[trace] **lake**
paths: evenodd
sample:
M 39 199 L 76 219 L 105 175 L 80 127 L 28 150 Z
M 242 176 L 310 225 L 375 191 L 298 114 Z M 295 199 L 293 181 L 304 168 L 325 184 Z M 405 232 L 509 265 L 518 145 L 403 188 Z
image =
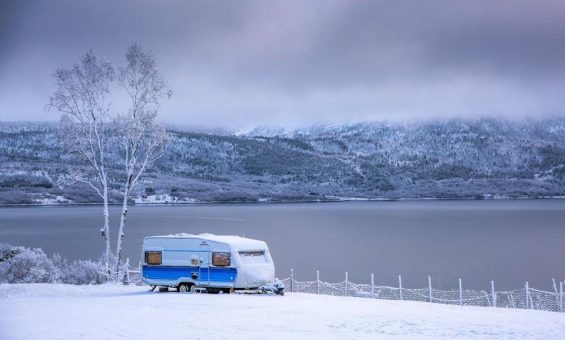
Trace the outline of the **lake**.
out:
M 401 273 L 404 287 L 427 287 L 427 275 L 432 276 L 432 285 L 437 288 L 457 288 L 457 278 L 462 278 L 465 288 L 490 289 L 490 281 L 494 279 L 497 289 L 513 289 L 522 287 L 527 280 L 533 288 L 551 289 L 551 279 L 565 280 L 565 200 L 462 201 L 389 201 L 283 204 L 213 204 L 170 206 L 132 206 L 125 231 L 124 251 L 132 264 L 138 264 L 142 239 L 146 236 L 185 232 L 196 233 L 234 234 L 267 241 L 276 265 L 277 275 L 281 278 L 287 277 L 292 267 L 297 280 L 315 280 L 315 270 L 320 270 L 321 279 L 333 282 L 344 281 L 345 270 L 349 272 L 349 280 L 358 283 L 369 282 L 371 273 L 375 274 L 375 284 L 396 286 Z M 103 252 L 104 242 L 99 231 L 102 221 L 102 206 L 73 206 L 69 207 L 16 207 L 0 208 L 0 241 L 30 247 L 40 247 L 50 254 L 57 252 L 70 259 L 96 258 Z M 119 207 L 112 207 L 113 242 L 118 224 Z

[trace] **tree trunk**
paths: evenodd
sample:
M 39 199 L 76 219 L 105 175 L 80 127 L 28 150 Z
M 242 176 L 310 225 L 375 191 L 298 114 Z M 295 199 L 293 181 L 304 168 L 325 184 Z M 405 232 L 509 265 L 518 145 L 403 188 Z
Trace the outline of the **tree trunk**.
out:
M 121 259 L 122 251 L 122 241 L 124 234 L 124 230 L 127 217 L 128 207 L 128 200 L 131 188 L 132 183 L 133 175 L 129 175 L 124 191 L 122 209 L 122 213 L 121 213 L 119 229 L 117 238 L 116 259 L 116 276 L 118 273 Z
M 103 193 L 104 209 L 103 207 L 104 215 L 104 225 L 105 247 L 105 258 L 106 256 L 105 262 L 107 275 L 110 277 L 111 273 L 110 263 L 111 255 L 110 231 L 109 220 L 108 194 L 108 188 L 107 183 L 103 183 Z

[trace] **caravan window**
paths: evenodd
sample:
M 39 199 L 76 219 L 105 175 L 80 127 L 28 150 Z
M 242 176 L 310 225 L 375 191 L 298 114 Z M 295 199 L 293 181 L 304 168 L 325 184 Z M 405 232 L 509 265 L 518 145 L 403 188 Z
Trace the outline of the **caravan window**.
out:
M 149 251 L 145 252 L 145 262 L 149 265 L 161 265 L 162 261 L 162 253 L 159 251 Z
M 267 260 L 265 256 L 265 252 L 263 251 L 241 251 L 240 250 L 239 255 L 242 261 L 242 263 L 267 263 Z
M 212 255 L 212 264 L 215 266 L 229 266 L 230 264 L 230 253 L 226 252 L 213 252 Z

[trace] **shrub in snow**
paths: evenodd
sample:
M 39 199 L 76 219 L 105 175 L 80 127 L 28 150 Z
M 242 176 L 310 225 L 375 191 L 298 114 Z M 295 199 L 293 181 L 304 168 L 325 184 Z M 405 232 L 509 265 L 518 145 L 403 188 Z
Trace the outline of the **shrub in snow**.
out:
M 59 273 L 58 276 L 58 282 L 63 283 L 80 285 L 87 284 L 100 284 L 106 282 L 108 277 L 105 270 L 105 263 L 102 259 L 98 261 L 86 260 L 79 260 L 70 262 L 58 254 L 55 254 L 52 259 Z
M 65 283 L 81 285 L 82 284 L 100 284 L 106 281 L 107 277 L 105 273 L 105 265 L 101 262 L 97 262 L 89 260 L 79 260 L 73 262 L 65 268 L 64 274 L 61 279 L 61 282 Z
M 51 259 L 49 259 L 42 249 L 37 248 L 33 249 L 22 247 L 13 247 L 8 245 L 2 244 L 0 248 L 0 282 L 11 283 L 49 283 L 56 282 L 58 277 L 59 272 Z
M 70 262 L 56 254 L 50 259 L 40 248 L 32 249 L 21 247 L 15 247 L 4 243 L 0 243 L 0 283 L 50 283 L 89 284 L 99 284 L 107 281 L 107 276 L 105 272 L 105 266 L 103 261 L 81 260 Z

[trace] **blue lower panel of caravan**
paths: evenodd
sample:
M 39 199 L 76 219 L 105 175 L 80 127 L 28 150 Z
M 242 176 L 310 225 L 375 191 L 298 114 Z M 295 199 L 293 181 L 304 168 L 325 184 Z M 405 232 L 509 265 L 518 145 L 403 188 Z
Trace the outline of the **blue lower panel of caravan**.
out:
M 225 284 L 231 285 L 235 282 L 237 274 L 237 269 L 228 267 L 222 268 L 216 267 L 204 268 L 184 266 L 143 266 L 143 278 L 144 280 L 164 282 L 166 281 L 173 285 L 181 278 L 192 278 L 192 273 L 198 273 L 198 279 L 193 281 L 197 284 L 201 282 L 205 285 L 218 286 Z

